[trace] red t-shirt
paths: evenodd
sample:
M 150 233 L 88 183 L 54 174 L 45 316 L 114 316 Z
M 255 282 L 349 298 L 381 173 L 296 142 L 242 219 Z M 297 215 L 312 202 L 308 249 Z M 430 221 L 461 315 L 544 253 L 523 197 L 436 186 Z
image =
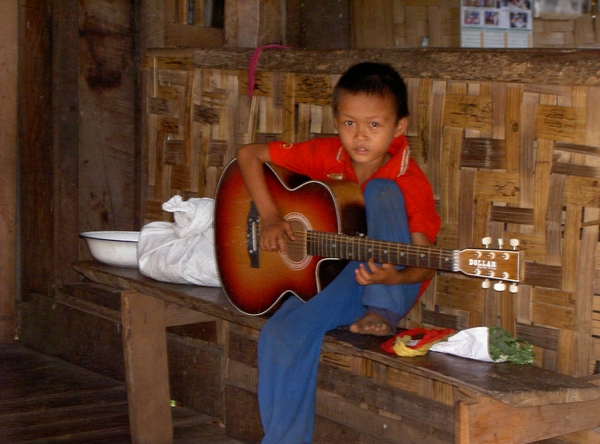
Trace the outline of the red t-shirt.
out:
M 441 220 L 436 211 L 431 186 L 427 178 L 414 160 L 409 155 L 408 143 L 404 135 L 393 139 L 388 151 L 392 158 L 373 174 L 362 186 L 363 191 L 367 181 L 376 178 L 382 178 L 394 180 L 403 193 L 409 225 L 410 233 L 420 232 L 425 234 L 433 244 L 440 228 Z M 331 138 L 318 138 L 299 143 L 287 144 L 283 142 L 273 142 L 269 144 L 269 150 L 272 161 L 276 164 L 319 181 L 330 180 L 347 180 L 358 183 L 358 179 L 352 165 L 350 156 L 342 146 L 339 137 Z

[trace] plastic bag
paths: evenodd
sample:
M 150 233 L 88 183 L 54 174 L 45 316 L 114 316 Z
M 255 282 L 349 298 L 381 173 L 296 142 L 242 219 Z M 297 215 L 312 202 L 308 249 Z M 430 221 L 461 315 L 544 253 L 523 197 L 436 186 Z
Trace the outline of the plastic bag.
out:
M 151 222 L 142 228 L 138 242 L 138 258 L 140 273 L 160 281 L 187 284 L 193 284 L 207 286 L 220 286 L 214 254 L 213 223 L 214 200 L 207 198 L 192 198 L 183 202 L 181 196 L 174 196 L 162 206 L 163 210 L 174 213 L 174 223 L 166 222 Z
M 535 355 L 532 345 L 524 340 L 515 338 L 505 329 L 498 327 L 476 327 L 460 331 L 454 335 L 449 337 L 447 341 L 438 342 L 429 349 L 434 352 L 440 352 L 477 360 L 489 362 L 507 362 L 515 364 L 531 364 Z
M 490 362 L 494 362 L 490 356 L 488 350 L 488 327 L 476 327 L 461 331 L 449 337 L 447 341 L 443 341 L 436 344 L 429 349 L 432 351 L 446 353 L 477 360 Z

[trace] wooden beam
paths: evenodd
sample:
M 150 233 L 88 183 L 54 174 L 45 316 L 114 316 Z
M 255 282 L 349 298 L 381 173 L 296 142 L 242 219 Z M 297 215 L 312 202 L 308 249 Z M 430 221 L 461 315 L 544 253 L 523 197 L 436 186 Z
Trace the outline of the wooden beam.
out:
M 600 418 L 597 413 L 600 406 L 600 400 L 562 404 L 550 404 L 531 407 L 513 407 L 488 397 L 482 397 L 471 400 L 459 401 L 456 406 L 455 442 L 462 444 L 507 443 L 525 443 L 537 441 L 595 427 L 600 425 Z
M 53 222 L 53 275 L 49 277 L 49 289 L 51 293 L 61 284 L 76 281 L 77 275 L 71 266 L 73 262 L 79 259 L 79 166 L 79 88 L 78 84 L 79 74 L 79 0 L 65 0 L 52 3 L 53 31 L 52 63 L 53 137 L 53 189 L 51 194 Z
M 166 327 L 186 325 L 214 321 L 218 319 L 214 316 L 209 315 L 202 312 L 196 311 L 177 304 L 167 302 L 165 305 L 165 325 Z
M 15 333 L 15 308 L 17 261 L 16 247 L 17 221 L 17 101 L 18 35 L 17 31 L 19 2 L 10 2 L 0 2 L 0 27 L 4 30 L 0 39 L 0 94 L 2 101 L 0 108 L 0 208 L 2 208 L 0 219 L 0 237 L 2 244 L 0 252 L 0 344 L 14 339 Z
M 149 48 L 158 48 L 165 47 L 165 2 L 139 2 L 136 12 L 138 15 L 140 23 L 139 28 L 139 50 L 142 55 Z
M 165 24 L 165 46 L 170 47 L 192 47 L 219 48 L 223 46 L 224 30 L 217 28 L 212 28 L 195 25 L 188 25 L 176 23 Z
M 600 86 L 600 49 L 590 49 L 552 50 L 548 49 L 516 50 L 443 49 L 437 48 L 405 49 L 386 49 L 328 50 L 267 49 L 262 52 L 256 71 L 297 72 L 309 72 L 313 74 L 340 74 L 356 63 L 367 61 L 390 63 L 406 78 L 413 77 L 421 79 L 446 80 L 455 82 L 472 81 L 510 82 L 518 84 L 571 85 Z M 223 49 L 196 49 L 178 53 L 192 54 L 194 67 L 201 68 L 247 70 L 254 50 L 242 48 Z M 141 64 L 145 67 L 163 68 L 162 59 L 168 62 L 189 63 L 185 60 L 174 61 L 172 50 L 159 49 L 146 52 L 146 58 L 157 57 L 155 66 L 146 61 Z
M 53 216 L 55 208 L 52 201 L 53 177 L 53 167 L 52 74 L 52 11 L 47 0 L 27 0 L 27 7 L 21 7 L 19 21 L 19 99 L 19 168 L 21 172 L 19 179 L 20 194 L 23 198 L 19 218 L 20 275 L 19 280 L 20 289 L 17 299 L 32 292 L 47 294 L 50 283 L 54 278 L 53 267 Z

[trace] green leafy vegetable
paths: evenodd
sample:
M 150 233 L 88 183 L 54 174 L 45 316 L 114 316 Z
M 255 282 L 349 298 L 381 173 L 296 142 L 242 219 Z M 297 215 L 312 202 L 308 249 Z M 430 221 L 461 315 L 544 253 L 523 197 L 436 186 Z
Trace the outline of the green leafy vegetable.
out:
M 488 332 L 488 352 L 491 358 L 497 362 L 507 362 L 517 364 L 531 364 L 535 355 L 533 351 L 533 346 L 525 340 L 515 338 L 505 329 L 498 327 L 489 327 Z

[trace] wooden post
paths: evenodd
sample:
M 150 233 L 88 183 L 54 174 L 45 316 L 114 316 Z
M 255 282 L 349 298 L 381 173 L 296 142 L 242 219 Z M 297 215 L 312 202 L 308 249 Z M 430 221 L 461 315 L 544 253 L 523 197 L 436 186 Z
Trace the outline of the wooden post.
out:
M 53 190 L 51 208 L 53 216 L 53 276 L 49 276 L 50 280 L 49 284 L 54 287 L 52 292 L 62 284 L 76 281 L 78 277 L 71 264 L 79 258 L 79 163 L 79 122 L 81 117 L 79 111 L 79 19 L 79 2 L 72 0 L 53 2 L 53 33 L 52 64 L 53 78 L 52 82 L 53 128 Z
M 281 2 L 278 0 L 246 0 L 242 2 L 231 0 L 225 0 L 225 46 L 230 47 L 253 48 L 272 43 L 283 43 L 284 28 L 282 17 Z
M 165 323 L 165 309 L 163 301 L 134 291 L 126 291 L 121 293 L 123 339 L 131 437 L 134 444 L 160 444 L 173 443 L 173 434 L 170 401 Z
M 0 93 L 3 102 L 0 108 L 0 206 L 2 210 L 0 218 L 0 237 L 2 244 L 0 252 L 0 343 L 14 340 L 15 328 L 16 262 L 16 219 L 17 143 L 17 56 L 18 49 L 17 28 L 19 2 L 10 2 L 0 2 L 0 21 L 3 32 L 0 41 Z

